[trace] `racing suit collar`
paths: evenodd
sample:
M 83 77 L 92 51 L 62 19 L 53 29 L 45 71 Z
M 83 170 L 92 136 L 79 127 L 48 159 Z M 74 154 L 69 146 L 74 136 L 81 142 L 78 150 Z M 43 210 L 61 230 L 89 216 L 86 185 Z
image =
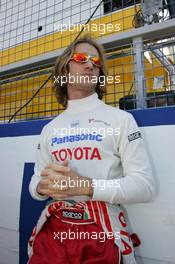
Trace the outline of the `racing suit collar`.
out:
M 68 100 L 68 102 L 66 110 L 69 114 L 74 114 L 82 112 L 91 110 L 95 108 L 102 103 L 104 103 L 99 99 L 98 98 L 98 94 L 96 92 L 91 95 L 80 99 Z

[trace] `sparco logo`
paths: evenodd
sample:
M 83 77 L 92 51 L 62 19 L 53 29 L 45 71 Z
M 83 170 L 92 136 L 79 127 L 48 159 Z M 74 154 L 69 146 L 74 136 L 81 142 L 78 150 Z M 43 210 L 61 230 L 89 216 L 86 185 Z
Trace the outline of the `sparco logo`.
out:
M 75 219 L 81 219 L 82 221 L 83 217 L 83 214 L 79 212 L 73 212 L 67 211 L 63 211 L 62 214 L 63 218 L 64 217 Z

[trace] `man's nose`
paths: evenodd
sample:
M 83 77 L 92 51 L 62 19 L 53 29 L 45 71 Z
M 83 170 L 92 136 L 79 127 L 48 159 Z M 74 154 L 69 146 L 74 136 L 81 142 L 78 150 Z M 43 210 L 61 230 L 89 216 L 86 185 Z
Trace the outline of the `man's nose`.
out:
M 91 69 L 93 69 L 94 66 L 91 60 L 90 59 L 85 63 L 85 67 Z

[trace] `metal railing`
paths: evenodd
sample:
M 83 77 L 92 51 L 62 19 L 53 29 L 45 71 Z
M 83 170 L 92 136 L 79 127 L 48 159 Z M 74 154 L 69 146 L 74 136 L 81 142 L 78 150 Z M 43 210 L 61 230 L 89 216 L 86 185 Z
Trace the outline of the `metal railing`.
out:
M 10 118 L 18 109 L 22 109 L 14 116 L 13 121 L 31 120 L 41 118 L 56 116 L 64 110 L 62 106 L 58 104 L 52 90 L 53 85 L 51 79 L 39 90 L 51 74 L 56 58 L 69 43 L 74 39 L 84 26 L 84 32 L 88 31 L 94 35 L 105 48 L 109 74 L 114 77 L 119 76 L 120 82 L 108 84 L 107 89 L 107 93 L 104 99 L 105 103 L 124 109 L 135 109 L 151 107 L 167 106 L 175 104 L 174 94 L 175 86 L 174 68 L 175 58 L 174 42 L 175 22 L 174 13 L 175 0 L 169 1 L 157 1 L 157 6 L 158 10 L 145 5 L 150 2 L 154 5 L 155 1 L 112 1 L 86 1 L 76 2 L 76 0 L 68 1 L 51 1 L 45 0 L 39 3 L 30 1 L 21 2 L 19 7 L 14 0 L 12 1 L 2 1 L 1 6 L 1 19 L 2 25 L 0 34 L 2 38 L 1 44 L 0 101 L 0 122 L 8 122 Z M 89 18 L 93 13 L 93 18 L 86 24 Z M 93 32 L 93 27 L 97 29 Z

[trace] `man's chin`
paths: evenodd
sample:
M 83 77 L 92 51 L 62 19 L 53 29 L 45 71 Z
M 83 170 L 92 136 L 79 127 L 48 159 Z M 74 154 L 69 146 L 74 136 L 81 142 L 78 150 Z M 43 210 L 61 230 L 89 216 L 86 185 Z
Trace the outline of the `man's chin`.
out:
M 96 85 L 82 84 L 77 84 L 72 88 L 86 91 L 91 91 L 95 90 Z

